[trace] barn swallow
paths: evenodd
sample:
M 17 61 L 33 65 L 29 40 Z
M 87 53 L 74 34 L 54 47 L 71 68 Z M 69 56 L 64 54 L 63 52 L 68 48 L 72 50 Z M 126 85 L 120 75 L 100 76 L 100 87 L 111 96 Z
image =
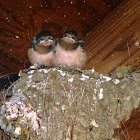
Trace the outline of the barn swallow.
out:
M 86 52 L 84 44 L 84 41 L 80 40 L 77 33 L 75 31 L 71 30 L 67 31 L 58 39 L 58 40 L 55 47 L 55 57 L 54 62 L 53 60 L 55 66 L 63 65 L 69 67 L 76 67 L 81 69 L 85 66 L 87 58 Z
M 46 66 L 47 67 L 53 67 L 52 62 L 53 57 L 54 59 L 54 50 L 53 52 L 54 44 L 54 36 L 50 33 L 52 32 L 47 31 L 44 31 L 40 32 L 37 36 L 33 38 L 31 45 L 31 48 L 28 49 L 27 54 L 29 60 L 32 65 L 36 65 L 40 67 L 42 65 Z

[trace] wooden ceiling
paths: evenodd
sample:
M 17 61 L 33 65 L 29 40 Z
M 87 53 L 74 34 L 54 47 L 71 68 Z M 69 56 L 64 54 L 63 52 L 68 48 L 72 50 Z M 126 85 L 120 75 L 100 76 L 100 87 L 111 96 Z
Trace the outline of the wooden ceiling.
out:
M 11 1 L 7 0 L 1 0 L 0 3 L 0 59 L 1 57 L 0 64 L 0 75 L 17 72 L 21 69 L 28 67 L 28 62 L 26 54 L 27 49 L 30 45 L 32 37 L 34 36 L 43 29 L 50 30 L 58 38 L 64 31 L 68 29 L 72 29 L 76 30 L 79 34 L 81 38 L 82 38 L 97 25 L 108 15 L 124 0 L 58 0 L 18 0 Z

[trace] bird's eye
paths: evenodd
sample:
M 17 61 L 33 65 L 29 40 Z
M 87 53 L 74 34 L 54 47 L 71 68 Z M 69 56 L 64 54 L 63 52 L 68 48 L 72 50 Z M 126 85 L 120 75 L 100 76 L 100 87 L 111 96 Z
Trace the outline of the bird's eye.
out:
M 53 40 L 53 37 L 51 36 L 47 38 L 50 40 Z
M 40 42 L 44 40 L 43 38 L 40 38 L 39 41 Z
M 76 38 L 74 37 L 71 38 L 76 41 Z
M 64 34 L 63 37 L 67 37 L 67 34 Z

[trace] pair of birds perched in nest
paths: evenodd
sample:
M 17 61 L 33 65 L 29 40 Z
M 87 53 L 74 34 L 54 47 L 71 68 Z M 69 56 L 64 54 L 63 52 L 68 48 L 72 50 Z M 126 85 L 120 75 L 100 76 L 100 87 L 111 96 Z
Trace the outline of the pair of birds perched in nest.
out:
M 69 68 L 71 67 L 83 69 L 86 63 L 87 57 L 85 48 L 84 43 L 83 41 L 79 39 L 78 35 L 75 31 L 71 30 L 67 31 L 58 39 L 55 39 L 53 35 L 48 31 L 44 31 L 40 32 L 37 36 L 33 38 L 31 45 L 31 48 L 28 49 L 27 55 L 29 60 L 31 64 L 37 66 L 37 68 L 44 68 L 44 66 L 50 68 L 54 67 L 65 66 Z M 5 90 L 14 82 L 19 78 L 18 74 L 10 74 L 10 75 L 0 78 L 0 91 Z
M 82 69 L 85 65 L 87 60 L 87 56 L 84 44 L 84 41 L 80 40 L 77 33 L 76 32 L 72 30 L 67 30 L 59 39 L 55 39 L 52 33 L 48 31 L 44 31 L 40 32 L 37 36 L 33 38 L 31 45 L 31 48 L 28 49 L 27 54 L 29 60 L 32 65 L 42 66 L 42 65 L 50 68 L 60 66 L 72 67 L 76 67 Z

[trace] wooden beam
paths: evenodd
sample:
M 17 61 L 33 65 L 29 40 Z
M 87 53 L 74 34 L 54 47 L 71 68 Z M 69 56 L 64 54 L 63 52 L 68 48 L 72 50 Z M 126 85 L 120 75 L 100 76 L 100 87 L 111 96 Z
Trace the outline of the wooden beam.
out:
M 94 67 L 96 71 L 100 72 L 101 73 L 109 73 L 111 72 L 119 66 L 122 65 L 138 65 L 140 69 L 140 1 L 138 0 L 126 0 L 117 8 L 115 10 L 111 15 L 106 18 L 84 38 L 89 58 L 88 57 L 88 62 L 86 68 L 87 69 Z
M 133 110 L 132 114 L 131 112 L 131 117 L 126 122 L 122 121 L 121 124 L 121 128 L 117 129 L 116 128 L 114 134 L 113 138 L 116 138 L 118 140 L 139 140 L 140 136 L 140 126 L 139 128 L 140 120 L 140 107 L 138 108 Z

